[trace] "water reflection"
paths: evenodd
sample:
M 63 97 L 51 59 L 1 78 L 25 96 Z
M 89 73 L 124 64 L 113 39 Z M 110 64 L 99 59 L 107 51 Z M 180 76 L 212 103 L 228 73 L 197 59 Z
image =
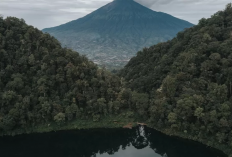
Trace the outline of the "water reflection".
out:
M 71 157 L 224 157 L 224 155 L 214 150 L 208 149 L 204 146 L 200 145 L 196 143 L 169 137 L 162 134 L 152 129 L 140 127 L 138 127 L 131 130 L 123 129 L 94 129 L 90 130 L 68 131 L 64 131 L 53 133 L 22 135 L 14 137 L 4 137 L 0 138 L 0 149 L 1 157 Z

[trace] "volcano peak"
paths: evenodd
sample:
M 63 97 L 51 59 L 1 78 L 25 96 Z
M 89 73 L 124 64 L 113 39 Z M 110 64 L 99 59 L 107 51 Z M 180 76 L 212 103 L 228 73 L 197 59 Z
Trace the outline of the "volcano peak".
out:
M 186 28 L 193 26 L 191 23 L 161 12 L 154 11 L 132 0 L 115 0 L 89 14 L 84 17 L 59 26 L 42 30 L 49 33 L 54 36 L 64 45 L 86 55 L 96 63 L 99 64 L 105 64 L 108 68 L 112 65 L 120 67 L 126 64 L 129 59 L 135 55 L 137 51 L 155 44 L 171 39 L 180 31 Z

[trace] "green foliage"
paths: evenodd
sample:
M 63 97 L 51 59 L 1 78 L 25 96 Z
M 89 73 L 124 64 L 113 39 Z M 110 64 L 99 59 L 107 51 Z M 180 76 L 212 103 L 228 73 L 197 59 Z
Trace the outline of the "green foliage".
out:
M 65 121 L 65 114 L 63 113 L 58 113 L 58 114 L 54 116 L 54 121 L 59 124 L 60 124 Z
M 0 132 L 9 132 L 17 129 L 28 128 L 37 125 L 41 125 L 55 122 L 59 125 L 79 119 L 86 119 L 98 121 L 103 117 L 109 114 L 117 114 L 129 107 L 128 100 L 130 96 L 130 90 L 122 88 L 122 83 L 118 76 L 113 75 L 104 69 L 99 69 L 94 63 L 90 61 L 84 56 L 79 55 L 78 53 L 66 48 L 62 48 L 59 42 L 53 37 L 25 24 L 25 21 L 12 17 L 5 18 L 7 19 L 0 18 L 0 102 L 1 106 L 0 113 Z
M 133 92 L 132 95 L 132 101 L 135 106 L 134 105 L 135 110 L 139 113 L 139 115 L 145 118 L 147 118 L 147 114 L 149 105 L 149 98 L 148 94 L 142 93 Z
M 203 114 L 204 109 L 200 107 L 196 108 L 196 109 L 194 113 L 194 117 L 195 115 L 198 119 L 203 118 L 204 114 L 204 112 Z
M 178 131 L 203 142 L 206 137 L 210 137 L 208 144 L 216 146 L 229 145 L 231 140 L 230 134 L 232 127 L 232 113 L 232 81 L 232 24 L 231 20 L 232 16 L 232 9 L 231 4 L 228 4 L 225 10 L 218 12 L 208 19 L 202 18 L 197 25 L 178 33 L 176 37 L 170 41 L 158 44 L 145 49 L 141 52 L 138 52 L 136 57 L 132 58 L 128 64 L 118 74 L 127 81 L 126 86 L 140 93 L 148 93 L 150 99 L 149 108 L 146 112 L 148 121 L 152 123 L 159 129 L 164 130 L 167 128 L 174 132 Z M 138 107 L 137 112 L 141 111 Z M 141 100 L 135 100 L 139 102 Z
M 172 123 L 176 123 L 177 121 L 177 117 L 176 113 L 169 113 L 168 118 L 168 122 Z

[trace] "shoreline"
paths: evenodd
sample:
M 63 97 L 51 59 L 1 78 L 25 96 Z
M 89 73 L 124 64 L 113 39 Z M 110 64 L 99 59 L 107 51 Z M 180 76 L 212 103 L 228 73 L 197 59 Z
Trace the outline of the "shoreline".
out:
M 187 140 L 194 141 L 192 142 L 197 142 L 206 146 L 217 150 L 223 153 L 229 157 L 232 157 L 232 150 L 228 147 L 230 146 L 225 145 L 221 145 L 224 147 L 222 148 L 227 147 L 225 148 L 229 150 L 224 150 L 221 148 L 217 146 L 212 145 L 205 143 L 207 142 L 203 140 L 201 141 L 193 139 L 193 137 L 191 135 L 187 136 L 188 135 L 184 136 L 182 135 L 184 135 L 182 132 L 182 134 L 179 132 L 174 132 L 169 129 L 165 128 L 167 129 L 161 130 L 154 127 L 152 127 L 152 124 L 149 124 L 146 126 L 157 131 L 168 136 L 182 139 Z M 170 133 L 171 131 L 172 133 L 172 134 Z
M 129 127 L 124 127 L 129 125 L 132 127 L 141 126 L 140 124 L 144 124 L 146 125 L 142 125 L 148 127 L 148 128 L 153 129 L 161 133 L 171 137 L 179 138 L 184 140 L 188 140 L 200 143 L 206 146 L 210 147 L 219 151 L 223 153 L 229 157 L 232 157 L 232 150 L 230 150 L 229 146 L 225 145 L 215 145 L 215 143 L 213 143 L 213 145 L 208 144 L 205 140 L 200 141 L 193 138 L 193 136 L 189 135 L 184 136 L 185 134 L 178 132 L 174 132 L 167 128 L 163 130 L 158 129 L 151 124 L 147 123 L 148 124 L 135 122 L 135 118 L 125 118 L 122 113 L 121 115 L 115 116 L 108 116 L 97 122 L 94 122 L 90 120 L 76 120 L 66 123 L 65 123 L 60 126 L 55 123 L 43 124 L 37 125 L 37 126 L 24 129 L 19 129 L 11 132 L 0 134 L 0 136 L 8 136 L 25 135 L 35 133 L 43 133 L 60 131 L 71 130 L 91 129 L 110 128 L 117 128 L 132 129 Z

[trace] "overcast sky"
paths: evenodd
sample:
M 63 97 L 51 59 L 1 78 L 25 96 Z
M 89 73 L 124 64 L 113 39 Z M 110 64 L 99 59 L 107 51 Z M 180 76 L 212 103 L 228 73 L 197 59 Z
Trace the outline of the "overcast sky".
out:
M 14 16 L 19 18 L 23 18 L 27 23 L 36 27 L 40 29 L 55 26 L 80 18 L 102 6 L 112 1 L 113 0 L 0 0 L 0 12 L 4 17 L 9 16 Z M 203 17 L 207 18 L 218 11 L 224 9 L 226 4 L 230 3 L 232 1 L 228 0 L 134 0 L 141 4 L 147 6 L 153 10 L 167 13 L 179 18 L 186 20 L 192 23 L 197 24 L 199 19 Z

